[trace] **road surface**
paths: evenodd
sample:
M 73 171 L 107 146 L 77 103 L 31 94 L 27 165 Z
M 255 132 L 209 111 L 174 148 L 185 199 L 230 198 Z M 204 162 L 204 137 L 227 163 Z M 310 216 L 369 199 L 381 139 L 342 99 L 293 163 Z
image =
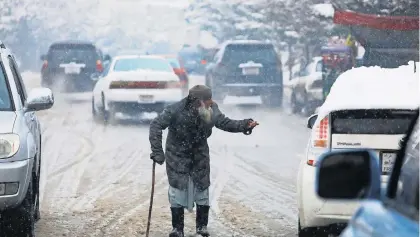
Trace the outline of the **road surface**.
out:
M 51 110 L 38 112 L 42 124 L 43 154 L 41 186 L 41 210 L 42 218 L 37 224 L 36 230 L 38 235 L 44 237 L 70 236 L 75 237 L 98 236 L 96 237 L 117 236 L 124 237 L 144 236 L 146 227 L 149 200 L 151 185 L 151 171 L 152 163 L 149 157 L 148 124 L 127 124 L 106 126 L 92 122 L 90 97 L 88 93 L 82 101 L 71 100 L 72 96 L 55 95 L 56 101 L 55 105 Z M 308 132 L 305 127 L 305 119 L 276 110 L 258 107 L 246 108 L 222 105 L 222 110 L 231 118 L 253 118 L 261 123 L 250 137 L 239 134 L 231 134 L 215 129 L 209 143 L 211 150 L 211 207 L 209 230 L 215 237 L 237 236 L 276 237 L 297 235 L 297 214 L 295 184 L 298 165 L 306 146 Z M 151 237 L 166 237 L 171 229 L 170 212 L 167 197 L 167 181 L 164 166 L 157 166 L 157 173 Z M 185 219 L 187 236 L 194 233 L 195 225 L 194 213 L 187 213 Z M 25 72 L 24 77 L 28 88 L 38 86 L 39 75 Z M 197 81 L 203 80 L 197 77 Z

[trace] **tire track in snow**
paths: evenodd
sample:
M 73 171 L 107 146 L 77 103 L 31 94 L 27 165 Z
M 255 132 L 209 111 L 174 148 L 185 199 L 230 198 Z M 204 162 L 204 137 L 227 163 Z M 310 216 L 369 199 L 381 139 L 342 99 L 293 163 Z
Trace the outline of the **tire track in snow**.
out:
M 127 155 L 119 153 L 122 149 L 118 149 L 114 157 L 123 155 L 124 159 L 121 161 L 122 165 L 116 169 L 114 169 L 118 171 L 111 174 L 113 175 L 108 175 L 105 179 L 101 180 L 99 184 L 95 184 L 92 189 L 87 192 L 82 194 L 81 198 L 71 206 L 71 210 L 82 210 L 89 207 L 93 206 L 93 203 L 97 201 L 101 197 L 107 193 L 114 188 L 112 184 L 117 182 L 122 179 L 126 175 L 127 175 L 136 162 L 138 158 L 138 154 L 143 153 L 143 150 L 138 150 L 134 151 Z

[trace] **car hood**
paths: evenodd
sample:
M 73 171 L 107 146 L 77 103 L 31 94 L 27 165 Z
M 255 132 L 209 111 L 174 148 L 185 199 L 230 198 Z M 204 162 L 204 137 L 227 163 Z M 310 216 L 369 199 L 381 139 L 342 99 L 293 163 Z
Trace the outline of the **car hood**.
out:
M 15 112 L 9 111 L 1 111 L 0 114 L 0 133 L 9 133 L 13 132 L 13 129 L 16 118 L 17 117 Z

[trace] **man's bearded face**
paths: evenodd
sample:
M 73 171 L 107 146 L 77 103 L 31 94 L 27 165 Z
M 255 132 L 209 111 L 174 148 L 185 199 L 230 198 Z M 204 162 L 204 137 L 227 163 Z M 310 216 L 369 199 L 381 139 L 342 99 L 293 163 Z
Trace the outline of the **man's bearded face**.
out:
M 206 104 L 209 104 L 201 101 L 200 100 L 201 104 L 200 107 L 198 109 L 199 116 L 203 119 L 204 122 L 209 123 L 211 122 L 212 118 L 212 116 L 213 112 L 211 107 L 209 107 L 211 106 Z

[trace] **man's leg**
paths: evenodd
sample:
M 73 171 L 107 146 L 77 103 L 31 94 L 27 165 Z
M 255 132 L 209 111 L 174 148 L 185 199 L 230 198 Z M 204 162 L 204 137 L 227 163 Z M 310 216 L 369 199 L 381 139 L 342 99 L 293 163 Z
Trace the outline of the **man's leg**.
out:
M 169 237 L 184 237 L 184 207 L 186 203 L 187 194 L 186 191 L 181 190 L 171 187 L 169 187 L 168 194 L 169 202 L 171 206 L 172 222 L 173 231 L 169 234 Z
M 207 229 L 209 213 L 209 207 L 210 209 L 209 202 L 209 189 L 207 189 L 202 191 L 196 190 L 195 197 L 195 201 L 197 205 L 196 222 L 196 233 L 202 236 L 205 237 L 211 236 L 210 235 Z

